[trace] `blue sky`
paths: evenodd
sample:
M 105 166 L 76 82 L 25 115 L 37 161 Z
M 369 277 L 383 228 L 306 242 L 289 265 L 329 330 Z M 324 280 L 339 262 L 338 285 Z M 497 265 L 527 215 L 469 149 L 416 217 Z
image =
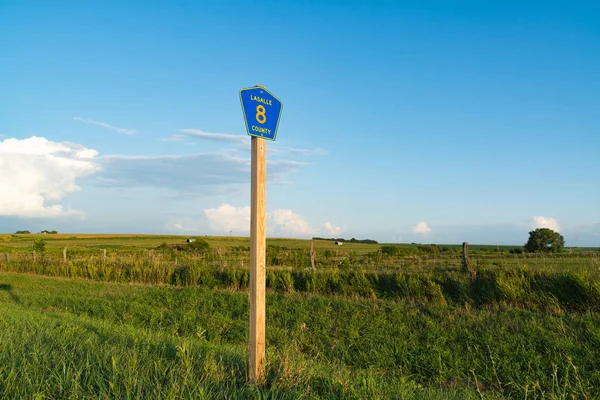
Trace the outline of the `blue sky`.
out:
M 600 246 L 600 3 L 557 1 L 169 1 L 61 1 L 57 2 L 0 0 L 0 231 L 55 229 L 61 232 L 107 232 L 248 235 L 249 146 L 238 95 L 240 89 L 262 83 L 285 104 L 276 141 L 268 143 L 267 211 L 270 236 L 297 237 L 323 236 L 369 238 L 389 242 L 523 244 L 530 229 L 544 225 L 561 231 L 568 245 Z

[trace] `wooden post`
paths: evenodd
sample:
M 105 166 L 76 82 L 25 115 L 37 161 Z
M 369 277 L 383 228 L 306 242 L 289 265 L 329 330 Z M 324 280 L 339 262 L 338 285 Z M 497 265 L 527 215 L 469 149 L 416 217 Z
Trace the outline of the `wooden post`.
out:
M 222 252 L 220 246 L 219 248 L 218 246 L 217 251 L 219 257 L 220 267 L 220 273 L 223 273 L 224 271 L 224 267 L 223 263 Z
M 311 267 L 314 273 L 316 271 L 315 260 L 314 243 L 311 239 L 310 248 L 310 253 Z
M 106 261 L 106 253 L 107 255 L 106 249 L 103 249 L 103 263 L 107 262 Z
M 476 270 L 472 267 L 469 256 L 468 249 L 468 242 L 463 242 L 462 247 L 463 251 L 462 258 L 462 263 L 464 271 L 469 273 L 469 277 L 471 282 L 473 282 L 476 278 Z
M 266 299 L 265 295 L 266 283 L 266 179 L 266 144 L 265 139 L 252 137 L 251 142 L 251 215 L 250 232 L 251 236 L 250 257 L 250 329 L 249 358 L 249 379 L 252 384 L 262 383 L 265 364 L 265 339 L 266 317 Z
M 66 263 L 67 263 L 67 250 L 66 246 L 63 250 L 63 262 Z

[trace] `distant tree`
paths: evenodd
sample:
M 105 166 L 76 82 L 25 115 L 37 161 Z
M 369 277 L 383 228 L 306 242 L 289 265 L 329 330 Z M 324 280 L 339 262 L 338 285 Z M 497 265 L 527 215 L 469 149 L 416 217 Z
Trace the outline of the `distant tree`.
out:
M 563 248 L 565 243 L 562 235 L 552 229 L 546 228 L 539 228 L 529 232 L 529 238 L 527 242 L 524 246 L 524 249 L 529 252 L 559 252 Z
M 355 243 L 372 244 L 377 244 L 379 243 L 375 240 L 369 239 L 360 239 L 352 238 L 348 240 L 343 238 L 330 238 L 314 237 L 311 239 L 316 240 L 324 240 L 328 241 L 345 242 Z
M 14 234 L 30 234 L 31 232 L 27 230 L 19 230 Z

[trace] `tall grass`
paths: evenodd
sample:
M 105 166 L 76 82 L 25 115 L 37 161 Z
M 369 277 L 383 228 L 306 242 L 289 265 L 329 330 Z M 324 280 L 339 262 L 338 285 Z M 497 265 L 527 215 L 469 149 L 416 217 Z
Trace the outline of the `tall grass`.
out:
M 537 311 L 504 306 L 476 308 L 438 303 L 419 304 L 412 300 L 355 298 L 314 294 L 270 292 L 267 299 L 267 381 L 261 388 L 246 385 L 248 294 L 230 289 L 117 284 L 0 273 L 0 398 L 192 398 L 482 398 L 594 398 L 600 395 L 600 375 L 596 366 L 600 355 L 600 321 L 598 312 Z M 419 285 L 406 282 L 403 290 L 412 291 Z
M 475 280 L 471 281 L 466 273 L 451 267 L 437 267 L 424 270 L 417 267 L 397 269 L 391 272 L 345 267 L 319 269 L 316 273 L 305 269 L 268 268 L 266 280 L 267 288 L 275 292 L 284 293 L 298 292 L 325 295 L 359 296 L 369 298 L 385 298 L 406 299 L 422 303 L 462 305 L 466 302 L 474 306 L 502 304 L 531 309 L 600 310 L 600 283 L 598 269 L 543 269 L 525 266 L 514 268 L 479 263 L 479 272 Z M 0 271 L 5 271 L 87 279 L 99 281 L 184 286 L 200 286 L 236 289 L 248 288 L 249 276 L 248 268 L 233 268 L 228 265 L 221 271 L 218 258 L 211 251 L 196 255 L 178 254 L 174 261 L 163 254 L 151 254 L 144 252 L 128 255 L 109 254 L 104 261 L 102 252 L 77 257 L 73 255 L 65 262 L 53 255 L 41 255 L 34 261 L 32 255 L 15 253 L 10 254 L 7 261 L 0 256 Z
M 0 398 L 218 398 L 357 398 L 600 398 L 600 374 L 597 367 L 600 353 L 600 262 L 596 252 L 554 255 L 525 255 L 479 248 L 472 260 L 479 272 L 473 281 L 461 270 L 459 253 L 452 248 L 437 251 L 431 246 L 408 248 L 388 254 L 382 251 L 359 253 L 334 248 L 317 251 L 317 272 L 310 271 L 310 252 L 305 248 L 267 247 L 268 322 L 267 327 L 268 356 L 267 381 L 263 388 L 246 385 L 247 299 L 249 254 L 247 246 L 236 246 L 192 252 L 163 246 L 155 249 L 104 247 L 70 248 L 64 261 L 62 249 L 50 246 L 34 255 L 28 248 L 0 252 Z M 29 274 L 65 278 L 36 277 Z

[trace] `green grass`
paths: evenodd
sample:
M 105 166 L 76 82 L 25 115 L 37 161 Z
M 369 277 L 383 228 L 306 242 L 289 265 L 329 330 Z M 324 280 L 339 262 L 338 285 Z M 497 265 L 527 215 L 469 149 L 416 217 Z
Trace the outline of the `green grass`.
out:
M 6 264 L 24 262 L 30 265 L 33 261 L 33 244 L 35 239 L 41 237 L 46 240 L 45 262 L 54 265 L 63 264 L 63 250 L 67 249 L 67 257 L 70 263 L 96 270 L 105 268 L 97 265 L 101 259 L 112 269 L 111 265 L 120 265 L 124 268 L 142 268 L 147 271 L 149 262 L 152 269 L 172 268 L 175 263 L 201 265 L 206 267 L 247 268 L 249 264 L 249 237 L 196 237 L 209 243 L 210 250 L 200 253 L 176 252 L 173 247 L 186 247 L 185 236 L 135 235 L 59 235 L 0 235 L 0 264 Z M 310 246 L 314 243 L 314 259 L 317 270 L 340 269 L 357 269 L 376 272 L 393 272 L 409 270 L 413 272 L 429 272 L 441 269 L 461 270 L 461 250 L 459 245 L 413 245 L 405 244 L 385 245 L 354 243 L 345 243 L 339 247 L 329 240 L 267 239 L 267 264 L 270 268 L 302 270 L 311 267 Z M 527 269 L 539 271 L 588 273 L 600 275 L 600 252 L 595 249 L 567 249 L 559 254 L 511 254 L 512 246 L 489 246 L 473 245 L 471 249 L 471 261 L 478 268 L 491 268 L 508 270 Z M 32 268 L 12 267 L 8 265 L 4 270 L 39 272 Z M 37 254 L 36 261 L 42 261 L 41 255 Z M 104 261 L 104 251 L 108 257 Z
M 542 310 L 513 305 L 501 300 L 484 303 L 446 304 L 410 296 L 394 299 L 300 293 L 269 292 L 267 300 L 267 380 L 261 388 L 246 385 L 246 357 L 248 309 L 247 291 L 216 288 L 137 285 L 0 273 L 0 397 L 5 398 L 192 398 L 478 398 L 594 398 L 600 396 L 600 319 L 597 311 L 572 311 L 559 307 Z
M 47 240 L 49 249 L 75 248 L 80 247 L 84 248 L 89 247 L 103 248 L 128 247 L 144 248 L 148 249 L 156 247 L 163 243 L 172 244 L 185 242 L 187 238 L 194 238 L 206 240 L 213 247 L 225 247 L 239 246 L 250 247 L 250 237 L 208 236 L 158 235 L 152 235 L 76 234 L 50 234 L 46 235 L 36 234 L 29 234 L 11 235 L 5 234 L 0 236 L 0 247 L 6 250 L 26 249 L 31 247 L 35 239 L 40 238 Z M 328 249 L 335 250 L 354 251 L 358 254 L 364 254 L 377 250 L 379 246 L 374 244 L 346 243 L 342 246 L 336 246 L 332 241 L 314 240 L 316 250 Z M 310 245 L 310 240 L 299 239 L 269 238 L 267 244 L 273 246 L 281 246 L 292 249 L 308 249 Z
M 434 398 L 600 398 L 600 254 L 594 249 L 571 249 L 556 255 L 508 254 L 513 247 L 471 246 L 471 260 L 478 273 L 473 282 L 461 267 L 460 246 L 394 245 L 385 250 L 379 245 L 314 241 L 317 272 L 310 270 L 310 240 L 269 239 L 267 250 L 267 338 L 268 364 L 265 384 L 257 388 L 246 383 L 249 239 L 232 237 L 198 237 L 210 243 L 210 250 L 193 252 L 162 245 L 183 245 L 186 237 L 142 235 L 1 235 L 0 240 L 0 398 Z M 36 237 L 47 239 L 46 252 L 34 254 L 31 247 Z M 63 260 L 63 248 L 67 247 L 67 261 Z
M 302 293 L 327 296 L 332 295 L 358 296 L 369 299 L 380 298 L 400 299 L 435 304 L 462 306 L 466 303 L 478 306 L 504 304 L 509 306 L 543 311 L 547 310 L 578 311 L 589 310 L 600 311 L 600 274 L 597 269 L 579 265 L 572 260 L 574 265 L 568 265 L 569 259 L 560 259 L 564 267 L 511 267 L 507 265 L 477 265 L 477 277 L 471 281 L 469 274 L 456 267 L 426 267 L 412 266 L 381 271 L 350 266 L 319 269 L 315 272 L 305 268 L 268 268 L 266 275 L 266 288 L 279 293 Z M 199 254 L 156 252 L 150 256 L 146 253 L 115 256 L 111 253 L 104 261 L 101 249 L 89 249 L 80 253 L 76 250 L 67 262 L 62 261 L 62 256 L 41 255 L 34 261 L 32 254 L 6 253 L 8 261 L 0 255 L 0 271 L 26 273 L 114 282 L 185 286 L 198 286 L 236 290 L 249 288 L 249 268 L 239 268 L 240 264 L 226 265 L 221 271 L 218 259 L 212 251 Z M 293 263 L 300 253 L 286 252 L 272 256 L 281 259 L 285 256 Z M 582 258 L 587 263 L 595 259 Z

